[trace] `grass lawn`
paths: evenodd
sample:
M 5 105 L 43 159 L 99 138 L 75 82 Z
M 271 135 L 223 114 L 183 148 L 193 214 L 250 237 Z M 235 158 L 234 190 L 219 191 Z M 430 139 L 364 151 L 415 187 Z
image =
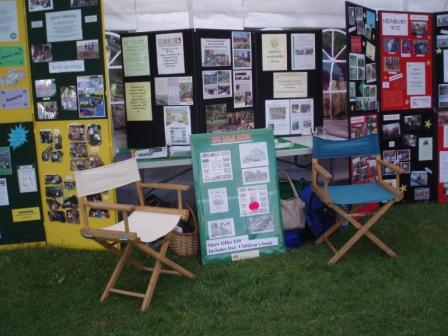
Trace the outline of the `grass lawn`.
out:
M 139 311 L 141 300 L 112 294 L 104 303 L 99 304 L 99 298 L 116 261 L 108 252 L 43 248 L 0 251 L 0 335 L 223 335 L 392 335 L 448 335 L 448 205 L 426 204 L 395 206 L 372 230 L 399 255 L 391 259 L 364 237 L 335 267 L 326 266 L 332 252 L 325 246 L 316 246 L 308 242 L 298 249 L 290 250 L 286 254 L 232 263 L 202 266 L 196 258 L 174 258 L 197 275 L 195 280 L 162 275 L 149 310 L 145 314 Z M 124 271 L 118 287 L 143 290 L 146 285 L 145 275 L 128 266 Z M 336 244 L 344 241 L 352 232 L 348 230 L 336 234 Z

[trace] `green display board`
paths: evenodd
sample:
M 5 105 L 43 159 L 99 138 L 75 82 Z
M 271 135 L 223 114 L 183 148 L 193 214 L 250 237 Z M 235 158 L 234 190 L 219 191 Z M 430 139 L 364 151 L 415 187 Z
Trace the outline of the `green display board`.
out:
M 103 28 L 102 24 L 101 1 L 93 0 L 73 0 L 43 1 L 26 0 L 28 38 L 35 114 L 35 119 L 39 121 L 46 120 L 71 120 L 93 118 L 107 118 L 107 109 L 105 88 L 107 83 L 105 74 Z
M 16 123 L 0 124 L 0 245 L 30 242 L 38 242 L 45 241 L 45 235 L 41 211 L 41 201 L 39 189 L 38 174 L 36 164 L 36 152 L 33 131 L 33 124 L 30 122 L 26 123 Z
M 196 134 L 191 136 L 191 144 L 197 208 L 199 219 L 202 261 L 204 264 L 227 261 L 234 261 L 277 253 L 285 252 L 281 218 L 274 141 L 272 129 L 258 129 L 254 130 L 220 133 Z

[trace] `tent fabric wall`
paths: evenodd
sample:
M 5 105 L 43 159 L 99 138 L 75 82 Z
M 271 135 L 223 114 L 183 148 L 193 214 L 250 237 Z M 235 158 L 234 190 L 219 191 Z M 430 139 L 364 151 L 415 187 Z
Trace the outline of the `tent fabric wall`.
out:
M 295 27 L 320 28 L 324 27 L 345 28 L 345 16 L 344 12 L 345 0 L 280 0 L 276 1 L 268 0 L 147 0 L 108 0 L 104 2 L 105 8 L 105 24 L 107 30 L 126 31 L 146 31 L 193 28 L 236 29 L 262 27 L 271 28 L 280 27 L 291 28 Z M 432 12 L 448 10 L 448 0 L 355 0 L 354 3 L 377 10 L 415 11 Z

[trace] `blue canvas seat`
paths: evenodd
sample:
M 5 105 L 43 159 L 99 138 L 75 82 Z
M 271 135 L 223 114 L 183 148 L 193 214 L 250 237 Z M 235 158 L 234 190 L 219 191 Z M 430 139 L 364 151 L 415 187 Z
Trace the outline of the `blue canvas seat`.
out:
M 382 179 L 382 168 L 386 167 L 396 172 L 396 185 L 400 186 L 400 175 L 404 172 L 402 168 L 381 159 L 380 155 L 378 135 L 372 135 L 346 140 L 330 140 L 317 137 L 313 137 L 312 184 L 313 191 L 332 209 L 341 216 L 315 243 L 319 244 L 325 242 L 335 254 L 329 261 L 329 264 L 334 264 L 364 235 L 390 256 L 395 256 L 395 253 L 369 230 L 392 205 L 403 198 L 403 194 L 400 189 L 389 184 Z M 375 182 L 365 184 L 343 185 L 329 186 L 332 175 L 319 164 L 319 159 L 344 158 L 354 156 L 375 156 L 377 177 Z M 348 221 L 358 230 L 351 239 L 338 250 L 332 244 L 329 240 L 329 236 L 335 232 L 344 221 Z M 363 205 L 370 203 L 382 203 L 382 205 L 363 226 L 356 218 L 361 215 L 357 212 Z M 318 183 L 320 175 L 324 181 L 322 186 Z M 351 212 L 346 211 L 348 205 L 351 205 Z
M 381 202 L 389 201 L 395 198 L 395 194 L 380 186 L 376 183 L 365 183 L 367 184 L 343 185 L 329 186 L 328 189 L 329 198 L 336 204 L 343 205 L 364 204 L 368 203 Z

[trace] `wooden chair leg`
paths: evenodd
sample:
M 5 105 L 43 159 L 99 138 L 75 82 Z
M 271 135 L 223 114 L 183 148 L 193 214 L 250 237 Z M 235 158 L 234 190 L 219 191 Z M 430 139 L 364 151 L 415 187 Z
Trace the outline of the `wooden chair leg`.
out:
M 332 235 L 335 231 L 337 231 L 344 221 L 349 219 L 340 214 L 340 215 L 337 221 L 329 228 L 316 240 L 315 244 L 320 244 L 328 239 L 328 237 Z M 355 212 L 359 210 L 360 207 L 361 209 L 361 205 L 356 205 L 352 208 L 351 212 Z
M 141 308 L 141 311 L 144 312 L 148 309 L 152 299 L 157 283 L 160 273 L 162 266 L 162 262 L 158 259 L 157 258 L 154 267 L 145 295 Z M 163 242 L 159 252 L 161 256 L 165 256 L 169 245 L 169 239 L 168 239 Z
M 110 293 L 110 289 L 114 287 L 118 279 L 120 274 L 123 269 L 132 250 L 133 244 L 132 242 L 128 242 L 128 243 L 123 252 L 123 253 L 120 258 L 106 287 L 101 297 L 100 302 L 102 302 L 108 297 Z
M 146 245 L 142 243 L 137 243 L 136 246 L 137 247 L 144 252 L 157 260 L 159 260 L 164 264 L 168 266 L 186 277 L 191 279 L 195 277 L 193 273 L 190 272 L 181 266 L 169 259 L 165 256 L 161 256 L 158 252 L 152 249 Z
M 347 243 L 343 245 L 333 257 L 329 260 L 328 264 L 333 265 L 367 232 L 388 209 L 392 206 L 394 202 L 390 201 L 383 206 L 380 210 L 373 215 L 365 225 L 362 225 L 351 217 L 349 221 L 356 226 L 361 226 L 357 232 L 351 237 Z M 354 222 L 358 223 L 355 225 Z

